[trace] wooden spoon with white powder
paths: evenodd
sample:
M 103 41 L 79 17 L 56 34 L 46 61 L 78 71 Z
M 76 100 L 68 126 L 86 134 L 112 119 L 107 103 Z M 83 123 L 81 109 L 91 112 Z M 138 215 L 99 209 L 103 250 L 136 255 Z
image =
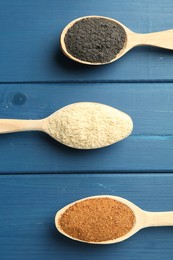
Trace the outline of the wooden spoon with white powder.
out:
M 125 138 L 131 134 L 133 128 L 133 124 L 132 120 L 129 115 L 114 108 L 103 104 L 91 102 L 78 102 L 64 107 L 54 113 L 48 117 L 44 119 L 38 120 L 29 120 L 7 119 L 0 119 L 0 134 L 13 132 L 28 131 L 34 130 L 37 131 L 42 131 L 48 134 L 53 138 L 59 142 L 67 146 L 78 149 L 92 149 L 104 147 L 110 145 L 119 141 Z

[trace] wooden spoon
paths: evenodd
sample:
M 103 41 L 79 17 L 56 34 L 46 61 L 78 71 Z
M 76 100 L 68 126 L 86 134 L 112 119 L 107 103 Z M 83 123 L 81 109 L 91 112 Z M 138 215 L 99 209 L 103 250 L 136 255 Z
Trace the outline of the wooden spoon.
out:
M 99 65 L 111 63 L 118 59 L 128 52 L 131 49 L 136 46 L 141 45 L 147 45 L 154 46 L 171 50 L 173 50 L 173 30 L 168 30 L 157 32 L 150 33 L 146 34 L 142 34 L 136 33 L 132 31 L 118 21 L 114 19 L 102 16 L 85 16 L 74 20 L 67 25 L 64 29 L 61 34 L 60 40 L 61 48 L 65 55 L 71 59 L 84 64 L 93 65 Z M 77 22 L 87 18 L 103 18 L 109 20 L 107 21 L 112 21 L 124 28 L 126 35 L 126 41 L 123 48 L 116 56 L 116 57 L 111 60 L 107 62 L 98 63 L 90 62 L 79 59 L 75 57 L 71 54 L 68 51 L 66 47 L 65 40 L 65 36 L 68 30 Z
M 112 107 L 103 104 L 91 102 L 79 102 L 64 107 L 54 113 L 48 117 L 44 119 L 38 120 L 28 120 L 6 119 L 0 119 L 0 134 L 13 132 L 28 131 L 33 130 L 46 132 L 48 134 L 56 140 L 63 144 L 74 148 L 81 149 L 92 149 L 104 147 L 117 142 L 127 137 L 132 131 L 133 127 L 133 123 L 130 117 L 126 114 Z
M 98 196 L 93 196 L 82 199 L 69 204 L 57 212 L 55 218 L 55 225 L 59 232 L 68 237 L 74 240 L 76 240 L 82 242 L 96 244 L 111 244 L 121 242 L 129 238 L 141 229 L 149 227 L 164 226 L 173 226 L 173 211 L 165 212 L 151 212 L 145 211 L 140 208 L 131 202 L 121 197 L 106 195 L 102 195 Z M 135 217 L 135 223 L 132 229 L 125 235 L 121 237 L 111 240 L 100 242 L 91 242 L 85 241 L 75 238 L 64 232 L 64 231 L 59 224 L 59 221 L 63 213 L 71 206 L 81 201 L 88 200 L 88 199 L 92 199 L 95 198 L 109 198 L 123 203 L 129 207 L 133 212 Z

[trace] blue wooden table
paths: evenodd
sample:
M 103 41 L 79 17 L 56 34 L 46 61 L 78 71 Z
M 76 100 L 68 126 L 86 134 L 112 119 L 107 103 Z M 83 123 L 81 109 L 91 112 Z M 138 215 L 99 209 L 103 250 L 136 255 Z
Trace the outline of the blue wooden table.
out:
M 75 0 L 62 1 L 58 0 L 0 0 L 0 118 L 39 119 L 44 118 L 65 105 L 79 101 L 95 101 L 110 105 L 130 114 L 134 122 L 134 130 L 132 135 L 123 141 L 109 147 L 96 150 L 80 151 L 66 147 L 58 143 L 45 134 L 37 132 L 30 132 L 0 135 L 0 260 L 21 260 L 25 259 L 34 260 L 42 259 L 77 260 L 109 260 L 118 259 L 125 260 L 129 259 L 138 260 L 173 260 L 173 227 L 152 228 L 143 230 L 123 243 L 104 246 L 90 245 L 76 242 L 64 237 L 57 232 L 54 225 L 54 218 L 56 211 L 67 204 L 83 197 L 104 194 L 121 196 L 132 201 L 145 210 L 156 211 L 173 211 L 173 205 L 173 51 L 150 47 L 139 47 L 132 50 L 119 60 L 109 65 L 95 67 L 78 64 L 68 59 L 60 52 L 59 37 L 62 30 L 70 21 L 80 16 L 96 14 L 115 18 L 134 31 L 144 33 L 169 29 L 173 28 L 173 0 L 158 1 L 150 0 L 136 0 L 132 1 L 118 0 L 83 1 Z

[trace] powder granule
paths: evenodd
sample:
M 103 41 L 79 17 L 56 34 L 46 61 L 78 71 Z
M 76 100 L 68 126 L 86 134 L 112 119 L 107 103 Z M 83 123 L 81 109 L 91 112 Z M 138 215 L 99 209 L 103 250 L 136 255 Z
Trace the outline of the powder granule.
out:
M 85 61 L 92 63 L 104 63 L 109 62 L 116 57 L 116 56 L 121 50 L 124 46 L 126 41 L 126 33 L 123 27 L 114 21 L 101 17 L 87 17 L 89 18 L 84 18 L 76 22 L 72 27 L 68 29 L 64 39 L 67 50 L 70 54 L 80 60 Z
M 126 114 L 112 107 L 105 105 L 97 103 L 89 102 L 79 102 L 65 107 L 56 112 L 49 117 L 48 124 L 48 130 L 51 136 L 60 142 L 66 145 L 74 148 L 83 149 L 92 149 L 107 146 L 123 139 L 129 135 L 132 131 L 133 125 L 131 118 Z
M 135 221 L 135 216 L 132 210 L 128 206 L 123 203 L 108 197 L 98 198 L 87 199 L 77 202 L 68 208 L 60 217 L 58 224 L 65 233 L 73 238 L 88 242 L 101 242 L 115 239 L 121 237 L 125 235 L 133 228 Z

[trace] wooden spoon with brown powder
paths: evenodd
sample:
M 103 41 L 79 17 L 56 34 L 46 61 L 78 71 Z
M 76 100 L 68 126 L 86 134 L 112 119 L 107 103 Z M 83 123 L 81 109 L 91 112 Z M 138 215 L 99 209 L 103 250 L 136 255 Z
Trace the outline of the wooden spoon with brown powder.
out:
M 38 120 L 28 120 L 6 119 L 0 119 L 0 134 L 14 132 L 35 130 L 45 132 L 53 138 L 59 142 L 65 145 L 73 148 L 82 149 L 92 149 L 104 147 L 110 145 L 119 141 L 127 137 L 132 131 L 133 127 L 133 123 L 130 117 L 125 113 L 112 107 L 103 104 L 91 102 L 79 102 L 64 107 L 60 109 L 48 117 L 44 119 Z
M 150 212 L 144 211 L 137 206 L 131 202 L 121 197 L 105 195 L 99 196 L 94 196 L 82 199 L 68 205 L 63 208 L 57 212 L 55 219 L 55 225 L 59 232 L 68 237 L 77 241 L 95 244 L 110 244 L 120 242 L 125 240 L 129 238 L 141 229 L 143 228 L 157 226 L 173 226 L 173 212 Z

